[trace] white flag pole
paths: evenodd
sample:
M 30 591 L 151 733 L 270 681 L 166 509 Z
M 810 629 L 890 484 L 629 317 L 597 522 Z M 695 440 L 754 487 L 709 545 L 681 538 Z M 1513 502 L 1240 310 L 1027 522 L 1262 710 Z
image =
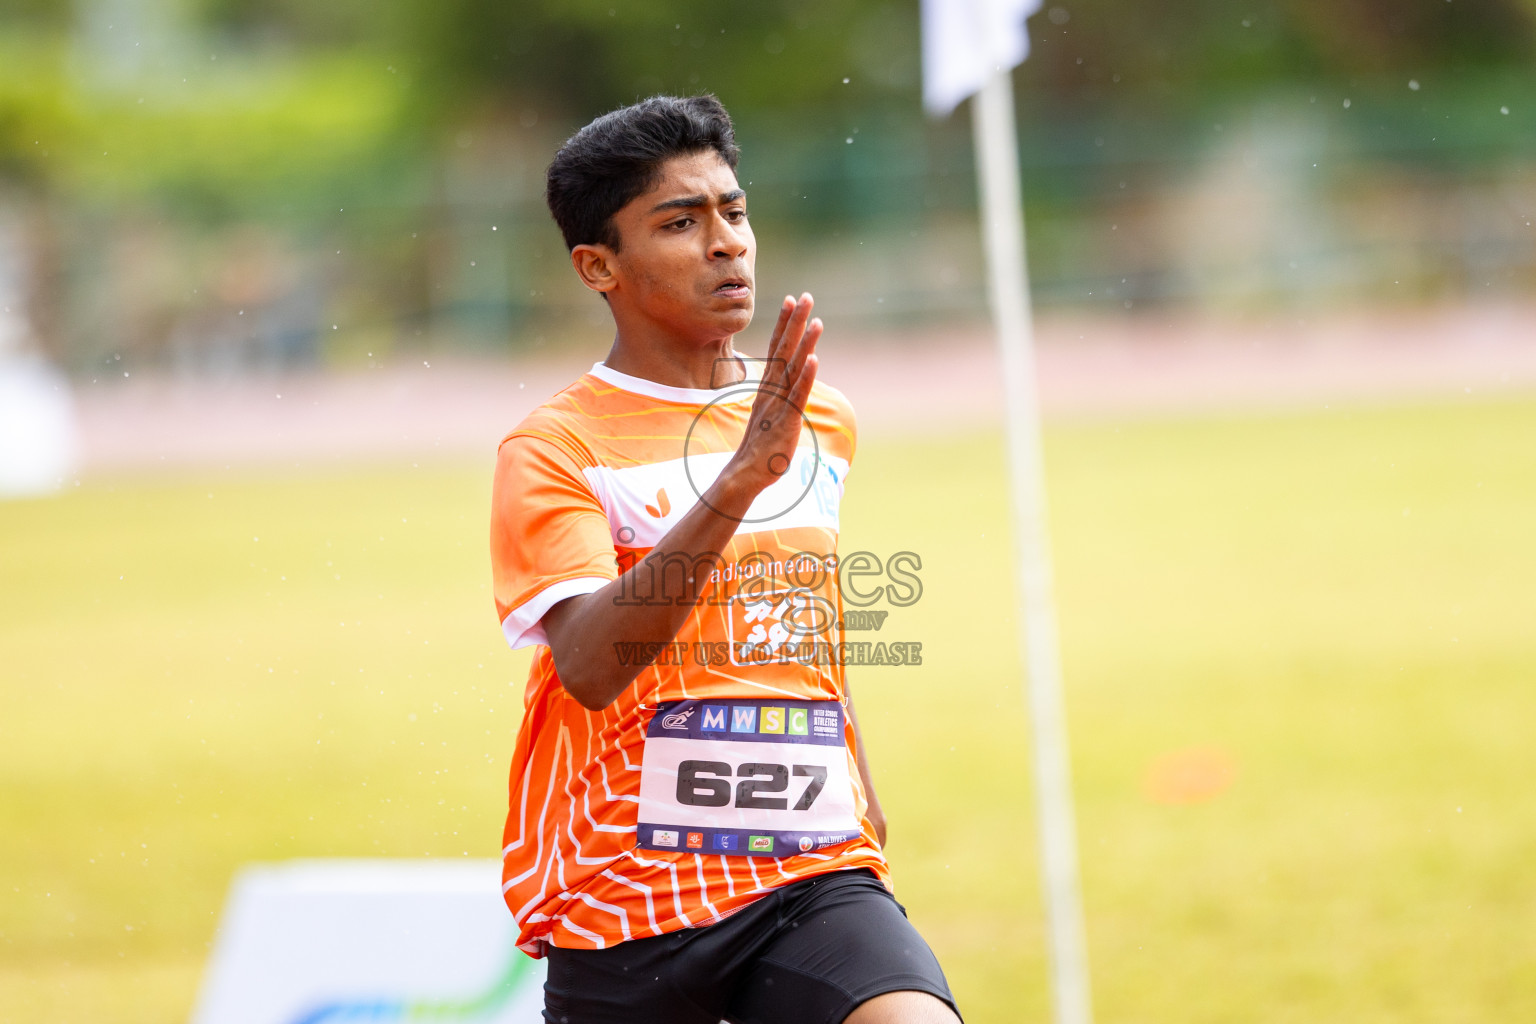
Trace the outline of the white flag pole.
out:
M 1012 505 L 1018 549 L 1018 586 L 1023 616 L 1022 651 L 1027 673 L 1028 707 L 1032 733 L 1043 894 L 1046 909 L 1055 1024 L 1091 1024 L 1092 1015 L 1078 869 L 1078 859 L 1047 525 L 1039 406 L 1026 258 L 1011 69 L 1006 64 L 987 79 L 975 97 L 972 113 L 988 271 L 988 292 L 1001 354 Z

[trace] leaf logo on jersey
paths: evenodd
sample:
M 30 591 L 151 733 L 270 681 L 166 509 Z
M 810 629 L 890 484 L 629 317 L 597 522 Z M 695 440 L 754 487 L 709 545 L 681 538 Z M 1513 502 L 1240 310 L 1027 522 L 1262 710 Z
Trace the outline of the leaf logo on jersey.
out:
M 657 490 L 657 506 L 654 507 L 648 503 L 645 507 L 648 514 L 655 518 L 661 519 L 666 517 L 670 514 L 671 506 L 664 488 Z

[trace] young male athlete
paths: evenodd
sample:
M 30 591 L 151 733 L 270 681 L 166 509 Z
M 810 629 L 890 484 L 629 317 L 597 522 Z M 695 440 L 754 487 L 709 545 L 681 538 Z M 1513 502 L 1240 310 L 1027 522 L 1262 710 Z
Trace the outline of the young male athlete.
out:
M 573 1024 L 715 1024 L 723 1018 L 742 1024 L 951 1024 L 959 1018 L 939 964 L 892 897 L 881 844 L 885 835 L 838 653 L 837 510 L 855 445 L 853 412 L 841 394 L 815 380 L 821 326 L 808 295 L 783 300 L 764 361 L 738 355 L 732 341 L 753 317 L 755 252 L 730 119 L 717 99 L 656 97 L 598 118 L 566 142 L 548 170 L 547 198 L 583 284 L 605 297 L 617 329 L 606 359 L 523 421 L 500 445 L 493 497 L 492 552 L 497 610 L 512 647 L 536 646 L 511 773 L 502 886 L 526 952 L 549 957 L 545 1019 Z

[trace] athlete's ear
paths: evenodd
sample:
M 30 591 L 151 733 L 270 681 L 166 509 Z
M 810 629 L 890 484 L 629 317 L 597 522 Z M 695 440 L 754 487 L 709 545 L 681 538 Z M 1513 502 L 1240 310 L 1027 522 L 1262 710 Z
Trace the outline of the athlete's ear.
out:
M 616 255 L 610 247 L 600 243 L 578 245 L 570 252 L 572 265 L 585 286 L 592 290 L 604 293 L 614 290 L 618 283 L 616 275 Z

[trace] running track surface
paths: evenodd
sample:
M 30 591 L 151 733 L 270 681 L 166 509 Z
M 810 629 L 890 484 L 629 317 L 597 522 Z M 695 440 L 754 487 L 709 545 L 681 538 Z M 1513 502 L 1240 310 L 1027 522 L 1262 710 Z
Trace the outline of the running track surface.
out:
M 1045 415 L 1053 420 L 1210 414 L 1314 408 L 1347 403 L 1469 398 L 1536 393 L 1536 303 L 1219 320 L 1178 314 L 1114 318 L 1062 314 L 1043 318 L 1037 327 L 1040 391 Z M 224 381 L 152 373 L 77 384 L 84 475 L 175 468 L 310 464 L 328 461 L 491 457 L 501 436 L 533 408 L 606 354 L 608 338 L 595 335 L 590 344 L 532 360 L 479 360 L 396 354 L 382 366 L 348 371 L 249 375 Z M 985 323 L 919 333 L 842 334 L 831 324 L 821 346 L 821 377 L 844 391 L 855 404 L 865 436 L 975 430 L 999 423 L 1002 402 L 994 343 Z M 757 353 L 763 332 L 753 329 L 742 349 Z

